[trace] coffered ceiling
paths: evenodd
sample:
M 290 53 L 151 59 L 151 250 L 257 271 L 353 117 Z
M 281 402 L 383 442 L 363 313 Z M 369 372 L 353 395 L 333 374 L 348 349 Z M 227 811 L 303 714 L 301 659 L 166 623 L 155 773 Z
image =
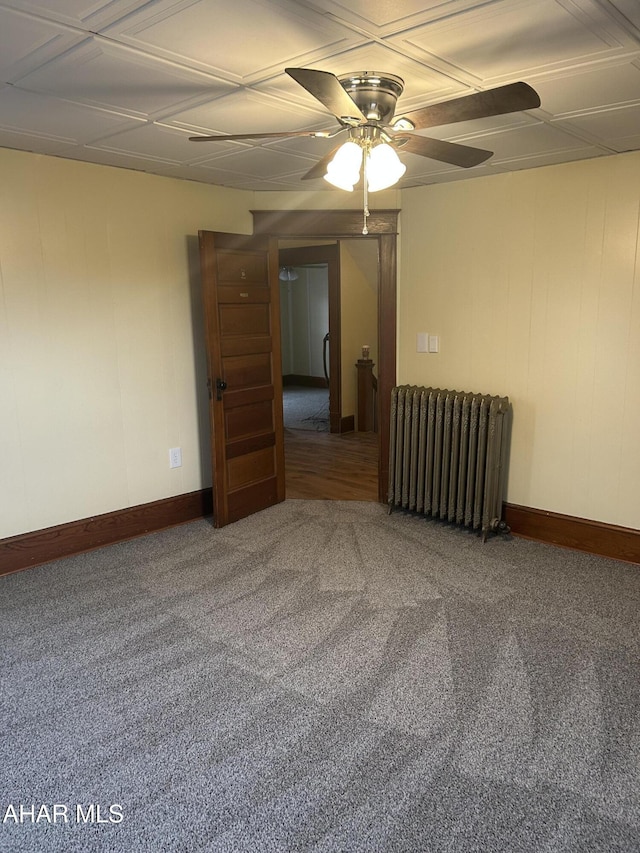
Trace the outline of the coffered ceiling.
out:
M 435 128 L 421 134 L 495 151 L 490 161 L 468 170 L 406 153 L 400 155 L 408 167 L 400 188 L 515 170 L 640 149 L 640 0 L 249 0 L 0 0 L 0 146 L 31 151 L 249 190 L 327 189 L 322 179 L 303 182 L 299 179 L 336 144 L 333 140 L 309 138 L 200 143 L 188 142 L 189 135 L 337 129 L 336 120 L 283 70 L 288 66 L 317 68 L 339 75 L 366 70 L 398 74 L 406 83 L 395 114 L 522 79 L 537 89 L 543 105 L 532 111 Z

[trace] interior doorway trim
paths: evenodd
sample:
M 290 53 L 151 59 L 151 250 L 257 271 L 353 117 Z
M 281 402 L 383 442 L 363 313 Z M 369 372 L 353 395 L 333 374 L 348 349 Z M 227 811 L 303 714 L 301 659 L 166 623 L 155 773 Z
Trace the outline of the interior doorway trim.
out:
M 390 418 L 389 403 L 392 389 L 396 383 L 396 304 L 397 282 L 397 227 L 399 210 L 372 210 L 367 221 L 368 235 L 362 236 L 362 210 L 251 210 L 254 222 L 254 234 L 261 234 L 279 238 L 322 238 L 326 237 L 345 238 L 357 238 L 378 241 L 379 294 L 378 299 L 379 330 L 378 334 L 379 446 L 378 495 L 380 502 L 386 502 L 388 491 L 389 461 L 389 436 Z

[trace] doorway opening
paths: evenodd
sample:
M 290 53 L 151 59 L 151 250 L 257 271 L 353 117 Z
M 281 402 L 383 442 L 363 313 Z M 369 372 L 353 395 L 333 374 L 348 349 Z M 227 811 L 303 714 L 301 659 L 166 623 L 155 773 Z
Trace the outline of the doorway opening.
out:
M 378 241 L 342 238 L 329 244 L 311 245 L 308 240 L 299 245 L 294 241 L 280 241 L 280 302 L 283 386 L 283 412 L 287 498 L 378 500 L 378 437 L 374 433 L 378 420 L 369 411 L 365 423 L 359 400 L 362 383 L 361 361 L 364 349 L 370 355 L 368 377 L 374 382 L 373 368 L 378 353 Z
M 281 349 L 283 393 L 283 418 L 284 428 L 328 433 L 330 429 L 329 296 L 328 263 L 324 262 L 280 266 L 280 284 Z
M 328 384 L 329 417 L 328 432 L 339 433 L 346 429 L 342 419 L 340 324 L 340 261 L 338 241 L 278 240 L 280 269 L 306 270 L 303 276 L 291 283 L 291 288 L 281 288 L 281 331 L 291 325 L 289 338 L 298 349 L 289 359 L 290 373 L 286 365 L 288 354 L 283 347 L 283 385 L 294 384 L 326 388 Z M 291 290 L 290 318 L 283 316 L 283 302 L 289 295 L 282 290 Z
M 368 222 L 369 237 L 362 237 L 362 210 L 256 210 L 252 211 L 254 222 L 254 236 L 260 235 L 274 239 L 280 247 L 284 241 L 328 242 L 354 237 L 360 240 L 370 240 L 377 244 L 378 268 L 378 368 L 377 375 L 378 397 L 378 426 L 377 439 L 378 455 L 377 478 L 378 500 L 386 503 L 388 488 L 389 460 L 390 410 L 391 391 L 396 383 L 396 271 L 398 210 L 372 210 Z M 335 358 L 337 348 L 333 346 L 331 358 Z M 331 364 L 331 375 L 338 375 Z
M 253 211 L 254 234 L 199 231 L 200 257 L 206 330 L 214 518 L 217 528 L 285 500 L 285 473 L 280 360 L 280 334 L 278 260 L 279 239 L 334 241 L 360 235 L 360 211 Z M 376 241 L 378 254 L 378 400 L 378 455 L 377 478 L 378 500 L 386 503 L 389 469 L 390 401 L 396 378 L 396 271 L 397 211 L 375 211 L 370 214 L 368 240 Z M 341 374 L 332 367 L 339 349 L 332 346 L 330 378 Z M 314 454 L 306 454 L 313 466 Z

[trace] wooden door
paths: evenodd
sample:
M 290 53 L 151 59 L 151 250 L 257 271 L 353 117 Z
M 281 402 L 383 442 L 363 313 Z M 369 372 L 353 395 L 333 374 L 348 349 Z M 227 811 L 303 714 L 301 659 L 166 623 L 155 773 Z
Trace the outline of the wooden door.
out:
M 284 500 L 285 489 L 277 238 L 249 237 L 218 232 L 200 231 L 199 235 L 201 271 L 207 348 L 211 436 L 214 526 L 220 527 Z

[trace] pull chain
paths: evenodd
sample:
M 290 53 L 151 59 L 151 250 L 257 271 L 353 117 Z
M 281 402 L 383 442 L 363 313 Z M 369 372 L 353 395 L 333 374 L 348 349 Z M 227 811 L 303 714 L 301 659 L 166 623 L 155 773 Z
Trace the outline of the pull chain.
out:
M 365 148 L 363 160 L 364 160 L 363 175 L 363 227 L 362 234 L 366 236 L 369 232 L 367 226 L 367 218 L 369 217 L 370 213 L 368 206 L 368 179 L 367 172 L 368 152 L 368 148 Z

